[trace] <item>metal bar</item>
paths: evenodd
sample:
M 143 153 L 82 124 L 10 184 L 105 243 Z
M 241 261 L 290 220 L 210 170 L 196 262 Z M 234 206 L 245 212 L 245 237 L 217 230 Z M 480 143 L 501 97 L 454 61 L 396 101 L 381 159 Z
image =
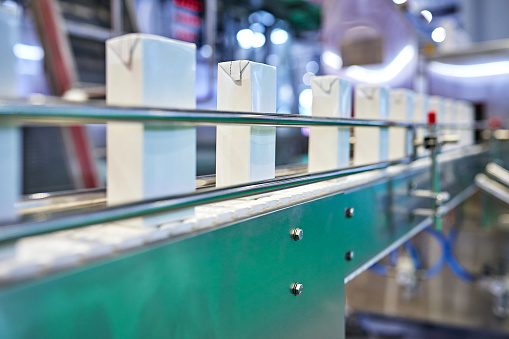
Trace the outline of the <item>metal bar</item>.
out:
M 214 88 L 217 75 L 216 46 L 217 24 L 218 15 L 217 14 L 217 0 L 206 0 L 205 3 L 205 43 L 212 49 L 212 53 L 208 59 L 208 65 L 209 69 L 208 74 L 208 92 L 205 97 L 199 99 L 205 101 L 211 99 L 214 94 L 213 88 Z
M 416 197 L 427 198 L 436 200 L 439 205 L 440 205 L 449 200 L 450 196 L 448 192 L 441 192 L 437 193 L 432 191 L 420 189 L 415 189 L 410 191 L 410 195 L 414 197 Z
M 287 126 L 301 127 L 310 126 L 349 126 L 382 127 L 397 127 L 410 128 L 427 126 L 422 123 L 409 123 L 381 120 L 368 120 L 344 118 L 329 118 L 291 114 L 231 112 L 224 112 L 212 110 L 190 110 L 135 108 L 114 107 L 101 105 L 95 105 L 83 106 L 65 103 L 55 104 L 52 99 L 51 102 L 43 102 L 39 105 L 22 103 L 11 101 L 0 101 L 0 120 L 4 119 L 24 122 L 45 123 L 72 123 L 76 124 L 97 123 L 105 123 L 109 121 L 132 121 L 150 123 L 154 122 L 199 125 L 233 124 L 252 125 Z M 468 128 L 463 124 L 447 125 L 439 126 L 462 128 Z
M 413 210 L 412 210 L 411 214 L 414 216 L 418 216 L 433 217 L 437 215 L 439 213 L 433 209 L 418 208 Z
M 431 182 L 431 191 L 438 195 L 440 192 L 440 172 L 439 167 L 438 156 L 441 147 L 439 143 L 437 143 L 430 148 L 431 166 L 430 172 Z M 442 219 L 438 212 L 439 206 L 439 202 L 435 198 L 432 203 L 432 208 L 434 212 L 433 218 L 433 222 L 436 230 L 442 231 Z M 437 138 L 437 127 L 435 123 L 429 123 L 429 137 L 433 138 Z
M 114 36 L 119 36 L 123 34 L 123 0 L 112 0 L 110 1 L 111 11 L 111 35 Z
M 509 189 L 503 185 L 493 180 L 489 179 L 486 175 L 481 173 L 481 174 L 476 175 L 475 180 L 476 185 L 484 191 L 499 199 L 509 205 Z
M 16 205 L 19 214 L 23 215 L 27 215 L 35 213 L 52 213 L 58 211 L 101 205 L 106 204 L 106 188 L 97 188 L 95 189 L 85 189 L 70 191 L 46 192 L 37 193 L 24 196 Z M 275 177 L 280 177 L 305 173 L 307 169 L 307 165 L 292 165 L 280 166 L 276 168 Z M 216 180 L 215 175 L 206 175 L 196 177 L 196 188 L 199 189 L 214 187 Z
M 490 175 L 494 177 L 501 183 L 509 187 L 509 171 L 499 165 L 495 163 L 491 162 L 486 167 L 486 172 Z
M 0 225 L 0 241 L 20 238 L 26 236 L 39 234 L 117 220 L 166 211 L 218 201 L 265 193 L 278 190 L 341 177 L 362 172 L 379 169 L 398 164 L 411 163 L 411 156 L 399 160 L 368 165 L 348 168 L 325 172 L 310 174 L 299 174 L 283 176 L 262 182 L 252 183 L 242 186 L 219 189 L 202 189 L 194 193 L 178 196 L 163 197 L 159 199 L 143 201 L 132 204 L 112 207 L 78 215 L 73 215 L 37 222 L 27 221 L 9 225 Z M 442 154 L 451 153 L 455 150 L 448 150 Z M 416 159 L 425 158 L 427 156 L 421 156 Z M 58 225 L 51 225 L 54 221 Z M 76 213 L 83 212 L 79 209 Z M 123 214 L 130 212 L 127 216 Z M 101 213 L 99 216 L 94 213 Z M 19 228 L 17 231 L 12 228 Z
M 236 124 L 285 126 L 338 126 L 409 127 L 412 124 L 377 120 L 367 120 L 340 118 L 320 118 L 291 114 L 232 112 L 224 112 L 209 110 L 187 110 L 145 109 L 98 106 L 82 106 L 65 104 L 59 105 L 46 105 L 42 106 L 30 105 L 7 105 L 0 102 L 0 119 L 10 119 L 33 122 L 60 123 L 105 123 L 112 120 L 123 121 L 131 121 L 151 123 L 157 122 L 176 123 L 187 123 L 195 125 Z
M 415 161 L 418 157 L 418 146 L 416 145 L 417 133 L 417 127 L 415 126 L 411 126 L 407 128 L 406 129 L 405 143 L 411 142 L 411 146 L 410 153 L 408 156 L 410 157 L 411 161 Z M 409 141 L 408 138 L 412 138 Z
M 373 164 L 317 173 L 289 176 L 220 189 L 206 189 L 193 193 L 167 197 L 111 207 L 88 213 L 83 213 L 42 221 L 22 222 L 0 226 L 0 242 L 11 240 L 27 236 L 40 234 L 84 226 L 109 222 L 152 214 L 171 211 L 203 204 L 260 194 L 337 178 L 358 173 L 379 169 L 394 165 L 409 163 L 411 158 L 407 157 L 399 160 L 382 162 Z

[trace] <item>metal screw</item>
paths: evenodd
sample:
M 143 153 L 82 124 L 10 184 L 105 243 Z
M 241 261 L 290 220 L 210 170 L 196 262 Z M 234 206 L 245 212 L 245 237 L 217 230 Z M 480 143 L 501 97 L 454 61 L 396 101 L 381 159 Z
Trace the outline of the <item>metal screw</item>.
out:
M 294 228 L 296 229 L 292 229 L 290 233 L 291 237 L 294 241 L 298 241 L 303 239 L 303 230 L 299 228 Z
M 352 207 L 348 208 L 346 208 L 345 211 L 345 217 L 348 218 L 353 218 L 354 214 L 354 208 Z
M 347 251 L 345 254 L 345 259 L 348 261 L 352 261 L 354 257 L 354 252 L 350 250 L 351 251 Z
M 302 294 L 303 288 L 303 284 L 296 282 L 291 285 L 291 289 L 290 289 L 292 294 L 296 296 Z
M 450 200 L 450 194 L 447 192 L 441 192 L 436 195 L 436 201 L 437 205 L 441 205 L 441 204 Z

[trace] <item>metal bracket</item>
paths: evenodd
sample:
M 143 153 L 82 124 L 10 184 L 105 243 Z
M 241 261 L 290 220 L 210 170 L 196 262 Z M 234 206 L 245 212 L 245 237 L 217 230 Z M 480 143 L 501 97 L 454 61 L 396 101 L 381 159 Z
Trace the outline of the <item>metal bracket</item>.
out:
M 423 145 L 425 149 L 434 149 L 439 145 L 439 141 L 437 137 L 435 136 L 430 136 L 432 135 L 425 137 L 424 140 Z
M 435 200 L 437 205 L 440 205 L 450 200 L 450 194 L 447 192 L 435 192 L 428 190 L 417 189 L 413 189 L 408 193 L 413 197 L 426 198 L 433 199 Z
M 429 209 L 419 208 L 412 210 L 411 215 L 414 216 L 433 217 L 441 217 L 445 214 L 446 210 L 441 207 L 440 206 L 437 210 Z
M 451 143 L 458 143 L 460 139 L 458 135 L 445 135 L 438 137 L 439 136 L 434 137 L 428 136 L 421 139 L 414 138 L 412 143 L 414 147 L 424 147 L 425 149 L 429 149 Z
M 460 141 L 460 137 L 457 135 L 443 135 L 439 140 L 442 145 L 444 144 L 453 143 L 457 143 Z

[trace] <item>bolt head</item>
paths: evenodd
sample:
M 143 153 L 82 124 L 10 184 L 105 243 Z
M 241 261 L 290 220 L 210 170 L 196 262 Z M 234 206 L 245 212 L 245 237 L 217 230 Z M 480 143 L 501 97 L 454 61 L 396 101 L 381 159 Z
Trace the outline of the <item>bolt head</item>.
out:
M 296 296 L 302 294 L 303 290 L 303 284 L 296 282 L 291 285 L 291 293 Z
M 354 252 L 352 251 L 347 251 L 345 254 L 345 260 L 350 261 L 352 261 L 354 257 Z
M 348 218 L 353 218 L 354 214 L 354 208 L 352 207 L 348 208 L 346 208 L 345 211 L 345 217 Z
M 292 239 L 296 241 L 302 240 L 303 236 L 303 230 L 299 228 L 295 228 L 290 232 L 291 236 Z
M 450 194 L 447 192 L 439 192 L 441 193 L 437 194 L 436 199 L 437 204 L 441 204 L 450 200 Z

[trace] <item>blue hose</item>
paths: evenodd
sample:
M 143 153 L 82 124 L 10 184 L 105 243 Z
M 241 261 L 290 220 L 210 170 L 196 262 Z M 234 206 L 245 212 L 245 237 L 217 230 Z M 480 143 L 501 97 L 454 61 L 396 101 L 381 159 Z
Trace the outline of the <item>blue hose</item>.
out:
M 426 279 L 430 279 L 434 277 L 439 274 L 445 265 L 446 261 L 445 252 L 446 240 L 443 234 L 437 231 L 433 227 L 428 227 L 424 231 L 434 237 L 440 245 L 442 252 L 439 258 L 431 267 L 424 271 L 423 278 Z
M 380 275 L 388 275 L 390 267 L 380 264 L 376 263 L 369 267 L 369 270 Z
M 457 277 L 467 282 L 471 282 L 475 280 L 475 277 L 464 269 L 461 266 L 454 256 L 452 249 L 458 233 L 455 229 L 451 230 L 448 237 L 445 237 L 442 233 L 437 231 L 431 227 L 427 227 L 424 231 L 434 237 L 440 245 L 442 252 L 439 258 L 431 267 L 424 271 L 422 277 L 425 279 L 430 279 L 438 275 L 446 264 Z M 377 263 L 373 264 L 369 269 L 375 273 L 382 275 L 388 275 L 391 268 L 396 266 L 398 257 L 398 250 L 396 249 L 389 253 L 389 266 L 382 265 Z M 405 249 L 409 254 L 416 269 L 422 269 L 422 261 L 416 247 L 411 241 L 407 241 L 403 245 Z
M 389 264 L 391 267 L 395 267 L 397 265 L 398 255 L 398 249 L 395 249 L 389 253 Z
M 391 268 L 395 266 L 396 266 L 397 262 L 398 254 L 398 249 L 395 249 L 389 253 L 389 266 L 384 265 L 376 263 L 369 267 L 369 270 L 377 274 L 382 275 L 388 275 Z
M 415 246 L 411 241 L 406 241 L 403 245 L 406 250 L 410 256 L 415 268 L 418 269 L 422 269 L 422 262 L 416 247 Z
M 440 244 L 442 249 L 442 255 L 432 267 L 425 271 L 423 277 L 429 279 L 437 275 L 442 269 L 446 262 L 444 255 L 444 247 L 445 239 L 442 234 L 438 232 L 431 228 L 425 229 L 425 231 L 435 237 Z M 376 263 L 372 265 L 369 269 L 373 272 L 382 275 L 388 275 L 391 268 L 397 265 L 398 254 L 398 250 L 396 249 L 389 253 L 389 266 L 384 265 Z M 415 245 L 409 240 L 402 245 L 409 254 L 412 261 L 416 269 L 423 269 L 422 261 Z
M 389 266 L 384 265 L 376 263 L 372 265 L 369 269 L 373 272 L 382 275 L 388 275 L 391 268 L 395 267 L 397 265 L 398 255 L 398 248 L 389 253 Z M 422 268 L 422 263 L 418 254 L 417 250 L 415 246 L 412 242 L 408 241 L 403 244 L 403 245 L 407 251 L 410 255 L 415 267 Z
M 475 276 L 468 272 L 463 268 L 461 266 L 454 256 L 453 252 L 453 248 L 458 232 L 456 229 L 452 229 L 449 234 L 449 236 L 445 244 L 445 257 L 448 265 L 452 272 L 459 278 L 466 282 L 471 282 L 475 280 Z

